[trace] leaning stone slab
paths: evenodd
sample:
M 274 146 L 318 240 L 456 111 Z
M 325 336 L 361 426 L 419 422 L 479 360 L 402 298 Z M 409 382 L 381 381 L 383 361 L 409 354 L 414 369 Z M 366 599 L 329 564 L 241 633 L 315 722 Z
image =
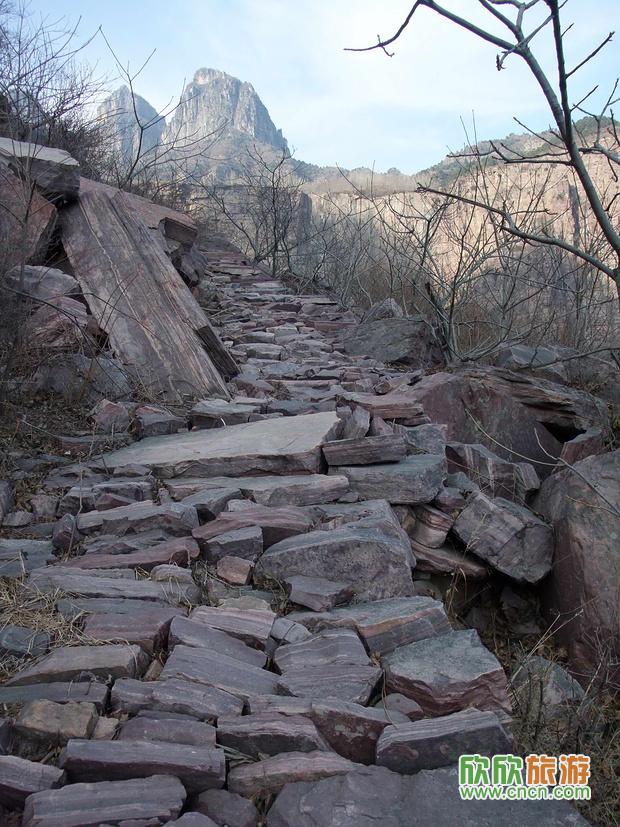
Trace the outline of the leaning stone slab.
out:
M 98 741 L 74 739 L 69 741 L 59 757 L 59 764 L 73 779 L 78 781 L 107 780 L 113 781 L 134 778 L 146 778 L 152 775 L 169 775 L 178 777 L 189 793 L 198 793 L 208 789 L 223 787 L 226 773 L 224 753 L 221 749 L 160 742 L 132 741 Z
M 191 476 L 231 476 L 252 473 L 290 473 L 305 472 L 318 473 L 321 469 L 321 445 L 338 432 L 340 421 L 334 411 L 309 415 L 287 417 L 231 426 L 224 429 L 202 430 L 167 436 L 149 438 L 104 456 L 107 467 L 113 468 L 135 462 L 146 465 L 162 477 Z
M 363 522 L 352 523 L 327 531 L 317 530 L 276 543 L 264 552 L 255 568 L 254 579 L 258 586 L 268 585 L 270 581 L 284 581 L 288 575 L 297 575 L 334 579 L 350 585 L 358 600 L 367 600 L 411 594 L 412 588 L 410 565 L 411 553 L 408 539 L 400 529 L 395 530 L 384 521 L 369 519 Z
M 511 708 L 507 693 L 507 682 L 505 674 L 498 660 L 481 642 L 476 630 L 460 630 L 402 646 L 384 657 L 381 662 L 385 670 L 386 689 L 409 697 L 418 702 L 428 715 L 436 716 L 458 711 L 471 706 L 481 709 L 510 712 Z
M 338 466 L 337 473 L 346 477 L 349 481 L 351 488 L 362 499 L 384 498 L 393 504 L 418 504 L 431 502 L 442 487 L 447 471 L 445 457 L 438 455 L 424 454 L 409 457 L 396 463 L 361 466 Z
M 161 673 L 161 680 L 165 681 L 174 678 L 192 681 L 222 690 L 245 700 L 255 694 L 277 694 L 278 676 L 259 668 L 220 654 L 178 644 L 171 653 Z
M 386 654 L 401 646 L 423 639 L 447 633 L 451 628 L 442 603 L 429 597 L 420 596 L 387 599 L 353 605 L 349 607 L 337 608 L 325 613 L 291 613 L 287 619 L 301 624 L 312 631 L 333 628 L 350 628 L 356 630 L 366 645 L 367 650 L 372 653 Z
M 6 685 L 17 686 L 57 681 L 66 682 L 75 678 L 82 672 L 89 672 L 96 676 L 105 679 L 109 678 L 140 677 L 148 666 L 149 658 L 138 645 L 107 645 L 95 646 L 81 645 L 60 647 L 54 650 L 34 664 L 18 672 Z
M 239 716 L 232 719 L 218 719 L 217 740 L 221 746 L 230 747 L 257 760 L 266 755 L 275 755 L 286 752 L 309 752 L 317 750 L 329 750 L 328 746 L 319 733 L 314 723 L 306 717 L 285 715 L 267 712 L 249 715 Z
M 27 760 L 19 757 L 5 755 L 0 757 L 0 805 L 10 810 L 22 808 L 27 797 L 31 794 L 61 786 L 65 778 L 65 773 L 56 767 Z
M 467 549 L 501 572 L 520 582 L 537 583 L 551 570 L 553 555 L 553 529 L 533 514 L 529 509 L 499 497 L 492 499 L 481 493 L 471 498 L 455 522 L 453 530 L 457 537 L 467 544 Z
M 356 769 L 360 766 L 331 752 L 316 751 L 308 753 L 291 752 L 278 755 L 250 764 L 238 766 L 231 770 L 228 777 L 228 789 L 246 797 L 277 793 L 285 784 L 296 781 L 311 781 L 330 776 L 343 774 Z
M 80 185 L 80 165 L 67 151 L 51 147 L 45 147 L 34 143 L 17 141 L 3 136 L 0 140 L 0 162 L 8 167 L 20 177 L 33 180 L 44 194 L 50 199 L 61 198 L 72 200 L 78 196 Z
M 388 726 L 383 731 L 377 743 L 377 764 L 403 774 L 413 774 L 424 769 L 432 769 L 458 763 L 460 754 L 474 754 L 487 756 L 510 753 L 513 747 L 512 739 L 502 725 L 499 718 L 493 712 L 476 710 L 472 708 L 441 717 L 428 718 L 412 722 Z
M 243 702 L 233 695 L 224 691 L 198 683 L 179 679 L 160 680 L 152 682 L 146 682 L 133 679 L 116 680 L 111 693 L 111 706 L 114 711 L 130 714 L 135 714 L 145 709 L 150 709 L 177 714 L 189 715 L 203 721 L 216 722 L 219 717 L 229 717 L 242 714 Z
M 23 827 L 96 827 L 96 825 L 147 824 L 159 825 L 179 815 L 186 799 L 186 791 L 179 779 L 166 775 L 157 775 L 149 777 L 120 781 L 70 784 L 58 790 L 52 790 L 33 794 L 25 802 Z

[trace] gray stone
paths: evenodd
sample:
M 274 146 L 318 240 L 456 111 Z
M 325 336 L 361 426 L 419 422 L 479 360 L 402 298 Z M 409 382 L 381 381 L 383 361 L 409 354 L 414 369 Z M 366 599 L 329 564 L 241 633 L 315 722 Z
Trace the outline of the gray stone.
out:
M 377 764 L 403 774 L 412 774 L 424 769 L 432 769 L 457 763 L 461 754 L 472 754 L 489 756 L 510 753 L 513 747 L 512 739 L 506 732 L 499 719 L 493 712 L 468 709 L 442 717 L 428 718 L 409 723 L 387 726 L 377 741 Z
M 31 666 L 22 669 L 6 684 L 10 686 L 19 686 L 56 681 L 65 682 L 74 679 L 82 672 L 89 672 L 96 676 L 105 679 L 109 677 L 118 678 L 140 676 L 148 666 L 149 658 L 138 645 L 105 645 L 97 646 L 80 645 L 58 647 Z
M 357 633 L 349 629 L 333 629 L 320 632 L 300 642 L 279 646 L 273 656 L 274 663 L 281 672 L 293 671 L 309 667 L 324 666 L 333 664 L 370 665 L 370 659 Z
M 273 712 L 266 712 L 218 720 L 217 735 L 218 744 L 234 749 L 258 761 L 263 756 L 289 752 L 309 752 L 317 750 L 329 750 L 328 746 L 319 733 L 314 723 L 306 717 L 283 715 Z
M 473 706 L 479 709 L 495 711 L 512 711 L 508 700 L 506 676 L 500 664 L 493 654 L 482 645 L 476 630 L 460 630 L 402 646 L 382 658 L 382 664 L 385 670 L 385 683 L 387 691 L 400 693 L 418 702 L 429 716 L 443 715 Z
M 249 526 L 223 533 L 211 539 L 202 541 L 201 545 L 205 554 L 206 560 L 210 563 L 217 563 L 222 559 L 229 556 L 233 556 L 255 562 L 263 551 L 263 537 L 261 528 L 257 526 Z
M 183 536 L 191 533 L 199 524 L 196 510 L 193 506 L 189 506 L 178 503 L 170 503 L 158 505 L 148 500 L 103 511 L 92 511 L 78 516 L 77 527 L 81 533 L 89 534 L 95 531 L 103 531 L 122 534 L 129 531 L 139 531 L 147 527 L 151 528 L 160 527 L 170 534 Z
M 348 602 L 353 597 L 353 590 L 351 586 L 343 582 L 337 582 L 318 577 L 307 577 L 299 575 L 294 575 L 286 578 L 284 582 L 288 588 L 290 601 L 318 612 L 329 610 L 336 605 Z
M 159 825 L 179 815 L 186 799 L 186 792 L 182 783 L 176 778 L 165 775 L 155 775 L 143 779 L 139 778 L 121 781 L 107 781 L 70 784 L 58 790 L 53 790 L 32 794 L 25 803 L 23 827 L 96 827 L 106 825 L 122 825 L 128 827 L 135 825 Z
M 50 643 L 50 637 L 48 633 L 44 632 L 37 632 L 29 628 L 25 627 L 9 624 L 0 629 L 0 653 L 13 655 L 19 657 L 37 657 L 43 654 L 49 649 Z
M 61 786 L 65 779 L 65 773 L 56 767 L 34 762 L 15 756 L 1 755 L 0 760 L 0 806 L 12 809 L 22 808 L 27 797 L 31 794 Z
M 59 199 L 74 200 L 78 195 L 80 184 L 80 165 L 67 151 L 4 137 L 0 141 L 0 162 L 8 167 L 20 177 L 25 177 L 34 181 L 39 188 L 51 199 Z
M 193 802 L 193 806 L 196 811 L 209 817 L 221 827 L 257 827 L 259 815 L 256 807 L 252 801 L 227 790 L 209 790 L 199 795 Z
M 179 644 L 207 649 L 214 653 L 219 653 L 227 656 L 258 667 L 264 667 L 267 657 L 263 651 L 250 647 L 237 638 L 201 622 L 180 617 L 176 617 L 171 623 L 169 638 L 169 646 L 173 647 Z
M 69 682 L 56 681 L 49 683 L 36 683 L 28 685 L 6 686 L 0 686 L 0 704 L 9 705 L 19 705 L 41 699 L 62 703 L 77 702 L 86 702 L 94 704 L 100 713 L 103 709 L 108 699 L 108 688 L 104 683 L 93 680 L 73 680 Z
M 216 747 L 216 731 L 214 727 L 206 723 L 190 719 L 186 720 L 170 718 L 156 720 L 144 717 L 134 717 L 120 725 L 118 740 L 139 741 L 151 742 L 155 741 L 176 744 L 182 744 L 199 747 Z
M 553 529 L 533 514 L 530 510 L 502 498 L 492 499 L 481 493 L 471 498 L 455 522 L 453 529 L 456 536 L 467 544 L 467 549 L 501 572 L 520 582 L 536 583 L 550 572 L 553 555 Z
M 113 468 L 133 462 L 147 465 L 162 477 L 183 476 L 220 476 L 261 472 L 271 473 L 320 472 L 321 446 L 338 427 L 339 421 L 335 413 L 327 412 L 310 415 L 267 420 L 229 427 L 223 430 L 204 430 L 169 436 L 148 438 L 104 457 L 107 467 Z
M 425 454 L 410 457 L 397 463 L 372 465 L 373 466 L 339 466 L 337 471 L 348 479 L 351 487 L 362 499 L 370 499 L 381 496 L 393 504 L 417 504 L 431 502 L 440 490 L 447 472 L 445 457 Z

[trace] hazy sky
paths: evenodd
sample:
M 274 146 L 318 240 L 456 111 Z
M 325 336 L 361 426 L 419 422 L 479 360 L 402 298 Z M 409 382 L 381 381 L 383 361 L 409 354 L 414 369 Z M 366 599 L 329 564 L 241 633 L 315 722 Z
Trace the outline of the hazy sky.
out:
M 495 49 L 422 9 L 395 46 L 392 59 L 377 51 L 365 54 L 346 53 L 343 47 L 368 45 L 396 30 L 410 8 L 409 0 L 141 0 L 31 0 L 31 11 L 52 21 L 64 16 L 72 23 L 81 17 L 80 31 L 84 37 L 101 26 L 123 62 L 136 70 L 154 48 L 155 54 L 134 85 L 137 91 L 159 109 L 175 98 L 200 66 L 217 68 L 252 83 L 299 159 L 323 165 L 374 166 L 379 172 L 395 165 L 404 172 L 415 172 L 440 160 L 448 150 L 461 147 L 465 141 L 461 118 L 471 125 L 474 112 L 479 138 L 498 137 L 521 129 L 511 120 L 514 114 L 536 130 L 547 126 L 550 119 L 540 94 L 516 58 L 508 60 L 505 72 L 495 70 Z M 620 29 L 620 0 L 568 0 L 562 15 L 565 23 L 575 23 L 565 38 L 570 62 L 578 62 L 611 30 Z M 573 101 L 597 83 L 607 92 L 620 71 L 620 30 L 617 38 L 579 77 L 574 86 Z M 87 54 L 114 83 L 114 63 L 100 37 L 88 47 Z M 462 14 L 486 15 L 475 0 L 445 0 L 445 5 Z M 551 56 L 550 43 L 540 40 L 543 62 Z

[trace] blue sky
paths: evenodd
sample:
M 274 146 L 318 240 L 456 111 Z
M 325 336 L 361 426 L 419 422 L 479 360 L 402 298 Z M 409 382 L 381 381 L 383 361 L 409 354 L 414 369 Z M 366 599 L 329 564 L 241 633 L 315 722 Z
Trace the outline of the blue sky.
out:
M 377 35 L 391 35 L 411 7 L 408 0 L 173 0 L 107 0 L 106 4 L 83 0 L 31 0 L 31 12 L 55 21 L 64 16 L 72 24 L 81 17 L 80 31 L 84 37 L 101 26 L 122 61 L 136 70 L 154 48 L 155 54 L 134 85 L 137 91 L 159 109 L 175 98 L 199 66 L 218 68 L 252 83 L 299 159 L 320 165 L 373 166 L 380 172 L 393 166 L 410 173 L 429 166 L 465 143 L 461 118 L 470 124 L 474 113 L 479 138 L 499 137 L 521 129 L 511 120 L 514 114 L 536 130 L 547 126 L 550 119 L 540 94 L 517 59 L 508 60 L 506 71 L 495 71 L 495 49 L 424 10 L 394 46 L 392 59 L 377 51 L 365 54 L 346 53 L 343 47 L 373 44 Z M 569 61 L 578 62 L 611 30 L 619 29 L 618 36 L 597 60 L 586 68 L 574 85 L 574 101 L 598 82 L 606 92 L 620 72 L 620 0 L 568 0 L 563 13 L 564 22 L 575 24 L 566 37 Z M 85 52 L 109 78 L 110 87 L 116 86 L 114 63 L 100 37 Z M 477 0 L 445 0 L 445 5 L 458 12 L 480 14 Z M 540 40 L 543 63 L 549 63 L 550 43 Z

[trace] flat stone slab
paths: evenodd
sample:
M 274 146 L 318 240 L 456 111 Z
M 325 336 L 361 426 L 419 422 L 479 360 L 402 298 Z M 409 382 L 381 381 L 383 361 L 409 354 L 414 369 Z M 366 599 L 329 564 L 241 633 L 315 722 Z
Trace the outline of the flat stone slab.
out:
M 217 740 L 220 745 L 233 748 L 244 754 L 258 760 L 265 755 L 275 755 L 286 752 L 309 752 L 317 750 L 328 750 L 329 748 L 312 721 L 303 716 L 291 716 L 270 712 L 239 716 L 232 719 L 219 719 L 217 730 Z
M 353 596 L 353 589 L 348 583 L 338 582 L 319 577 L 307 577 L 299 575 L 294 575 L 286 578 L 285 583 L 289 591 L 289 598 L 291 602 L 309 608 L 314 611 L 326 611 L 338 604 L 349 602 Z
M 155 775 L 150 777 L 119 781 L 71 784 L 57 790 L 36 793 L 27 798 L 23 822 L 24 827 L 92 827 L 105 824 L 116 825 L 125 823 L 144 824 L 163 824 L 179 815 L 186 799 L 186 791 L 179 779 L 166 775 Z
M 217 688 L 245 700 L 255 694 L 277 694 L 278 676 L 259 668 L 221 654 L 182 645 L 177 645 L 170 655 L 161 673 L 161 680 L 165 681 L 174 678 L 192 681 Z
M 187 566 L 199 556 L 200 550 L 196 541 L 191 537 L 180 537 L 155 545 L 151 548 L 143 549 L 124 554 L 87 554 L 65 561 L 62 565 L 68 568 L 78 568 L 83 570 L 94 569 L 125 568 L 141 569 L 148 572 L 157 565 L 172 564 L 183 566 Z
M 263 550 L 263 533 L 259 526 L 251 525 L 224 532 L 209 539 L 201 539 L 201 544 L 206 561 L 213 564 L 232 556 L 253 562 L 257 560 Z
M 447 471 L 446 458 L 440 455 L 422 454 L 408 457 L 396 463 L 358 466 L 354 465 L 336 467 L 337 473 L 346 477 L 349 481 L 351 488 L 364 500 L 382 497 L 392 504 L 419 504 L 431 502 L 442 487 Z
M 80 682 L 72 681 L 70 682 L 59 681 L 48 683 L 37 683 L 14 686 L 0 686 L 0 705 L 20 705 L 37 700 L 47 700 L 59 703 L 78 702 L 86 702 L 94 704 L 100 713 L 107 702 L 109 691 L 107 686 L 103 682 L 89 680 Z
M 264 647 L 268 640 L 276 617 L 275 613 L 269 610 L 253 609 L 238 609 L 221 607 L 199 606 L 192 611 L 190 615 L 191 620 L 211 628 L 222 631 L 251 645 Z
M 81 572 L 77 569 L 66 569 L 59 567 L 49 566 L 44 569 L 38 569 L 29 576 L 28 585 L 37 590 L 44 592 L 54 592 L 58 590 L 68 594 L 86 598 L 135 599 L 176 604 L 186 601 L 188 596 L 188 588 L 182 584 L 154 582 L 150 580 L 137 580 L 133 577 L 111 577 L 109 570 Z
M 287 616 L 289 620 L 299 623 L 312 631 L 333 628 L 348 628 L 355 629 L 362 639 L 370 653 L 386 654 L 403 645 L 452 631 L 442 603 L 429 597 L 399 597 L 357 604 L 349 607 L 336 608 L 324 613 L 293 613 Z
M 206 649 L 214 653 L 219 653 L 251 665 L 261 668 L 266 664 L 267 656 L 264 651 L 249 646 L 239 639 L 225 632 L 201 622 L 179 617 L 173 620 L 170 628 L 169 639 L 169 644 L 171 648 L 179 644 Z
M 113 710 L 133 714 L 145 709 L 149 709 L 172 713 L 186 714 L 203 721 L 214 722 L 220 717 L 229 717 L 242 714 L 244 701 L 227 692 L 195 682 L 175 678 L 146 682 L 130 679 L 117 680 L 112 688 L 111 703 Z
M 418 702 L 428 715 L 437 716 L 448 714 L 473 706 L 478 709 L 512 712 L 508 697 L 506 676 L 498 660 L 481 642 L 476 630 L 458 630 L 403 646 L 383 657 L 382 664 L 385 670 L 386 687 L 388 691 L 402 694 Z
M 220 749 L 159 742 L 133 741 L 98 741 L 75 739 L 69 741 L 59 757 L 59 765 L 75 780 L 81 781 L 104 780 L 124 780 L 132 778 L 147 778 L 153 775 L 168 775 L 178 777 L 189 793 L 198 793 L 208 789 L 223 787 L 226 775 L 224 751 Z
M 382 676 L 382 669 L 371 665 L 329 664 L 321 666 L 312 666 L 287 670 L 278 678 L 278 688 L 281 693 L 316 700 L 331 698 L 364 705 L 368 702 Z
M 66 682 L 75 678 L 82 672 L 88 672 L 105 680 L 110 676 L 114 678 L 135 677 L 141 676 L 148 666 L 149 659 L 146 653 L 137 645 L 107 645 L 95 646 L 82 645 L 58 647 L 33 665 L 23 669 L 7 682 L 8 687 L 57 681 Z
M 117 642 L 125 642 L 138 645 L 150 655 L 166 646 L 170 624 L 172 617 L 167 609 L 154 607 L 150 613 L 142 612 L 134 616 L 123 613 L 119 614 L 109 613 L 88 615 L 84 621 L 83 630 L 85 635 L 96 641 Z
M 145 717 L 135 717 L 121 724 L 117 740 L 142 741 L 150 742 L 155 741 L 201 747 L 216 747 L 216 731 L 214 726 L 191 719 L 187 720 L 172 718 L 163 718 L 153 719 Z
M 307 781 L 350 772 L 360 766 L 333 753 L 322 751 L 316 751 L 308 753 L 290 752 L 275 756 L 253 763 L 235 767 L 229 772 L 227 789 L 249 798 L 254 796 L 277 793 L 285 784 L 296 781 Z
M 335 664 L 370 665 L 370 659 L 357 633 L 348 629 L 333 629 L 320 632 L 303 641 L 279 646 L 272 658 L 274 663 L 281 672 L 298 669 Z
M 433 769 L 458 763 L 460 754 L 475 754 L 489 756 L 512 752 L 513 742 L 494 712 L 468 709 L 449 715 L 389 726 L 384 729 L 377 743 L 377 764 L 403 774 L 413 774 L 424 769 Z
M 266 550 L 257 563 L 254 574 L 255 583 L 260 586 L 268 585 L 270 581 L 284 581 L 287 576 L 298 575 L 329 578 L 349 584 L 358 600 L 367 600 L 411 594 L 412 588 L 410 569 L 411 552 L 409 542 L 404 532 L 385 521 L 371 519 L 350 523 L 327 531 L 317 530 L 281 541 Z
M 360 465 L 383 464 L 387 462 L 398 462 L 406 457 L 407 452 L 405 442 L 402 436 L 386 434 L 378 436 L 343 439 L 331 442 L 323 446 L 323 453 L 329 466 L 345 466 Z
M 12 810 L 23 807 L 25 799 L 33 793 L 61 786 L 65 778 L 65 774 L 62 770 L 55 767 L 13 756 L 3 755 L 0 759 L 0 805 Z
M 140 531 L 149 528 L 160 528 L 172 535 L 189 535 L 199 524 L 196 509 L 192 506 L 172 502 L 158 505 L 149 500 L 126 505 L 102 511 L 91 511 L 77 516 L 77 528 L 81 533 L 88 534 L 98 531 L 121 534 Z
M 148 438 L 120 450 L 104 455 L 106 467 L 114 468 L 133 463 L 145 464 L 161 477 L 192 476 L 229 476 L 253 473 L 286 473 L 305 472 L 318 473 L 321 469 L 321 445 L 331 436 L 337 433 L 340 421 L 334 411 L 316 414 L 288 417 L 230 426 L 224 429 L 202 430 L 181 434 Z
M 298 474 L 296 475 L 278 475 L 247 477 L 215 477 L 210 479 L 200 478 L 190 479 L 178 478 L 167 481 L 166 486 L 175 500 L 179 499 L 184 502 L 191 502 L 190 497 L 213 490 L 227 491 L 233 490 L 261 505 L 274 506 L 288 505 L 302 506 L 333 501 L 338 499 L 350 489 L 346 478 L 336 476 L 330 477 L 323 474 Z

